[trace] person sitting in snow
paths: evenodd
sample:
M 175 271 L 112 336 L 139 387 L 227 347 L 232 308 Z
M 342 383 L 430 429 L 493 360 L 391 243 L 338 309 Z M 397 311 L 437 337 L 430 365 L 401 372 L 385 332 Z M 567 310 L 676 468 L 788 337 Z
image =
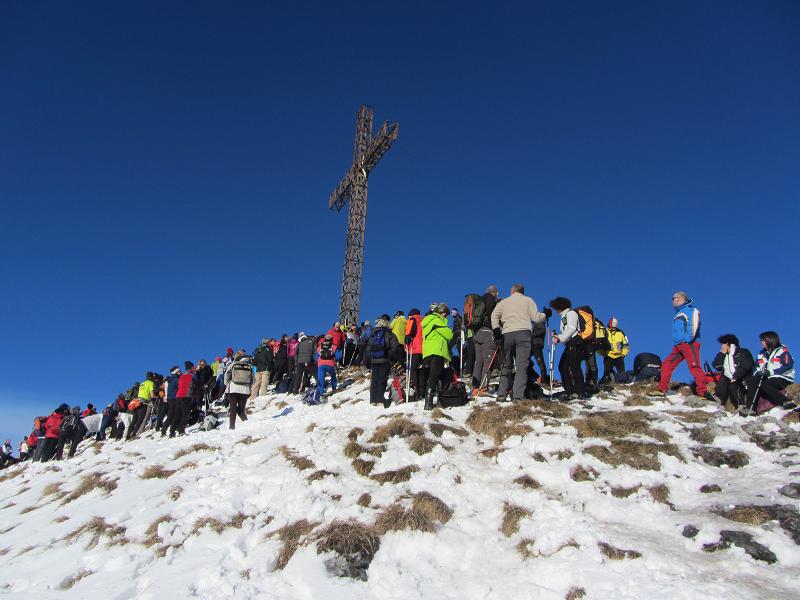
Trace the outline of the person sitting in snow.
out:
M 750 351 L 740 346 L 737 336 L 730 334 L 719 335 L 720 350 L 712 364 L 714 368 L 722 373 L 716 386 L 715 395 L 723 407 L 728 399 L 737 407 L 744 403 L 746 397 L 745 380 L 751 373 L 754 365 L 754 360 Z
M 754 373 L 747 378 L 748 403 L 750 407 L 756 407 L 759 397 L 766 399 L 771 405 L 783 407 L 790 410 L 797 408 L 797 403 L 787 400 L 782 391 L 794 382 L 795 371 L 793 358 L 787 347 L 782 344 L 779 335 L 773 331 L 768 331 L 760 334 L 759 338 L 763 349 L 759 354 L 757 367 Z

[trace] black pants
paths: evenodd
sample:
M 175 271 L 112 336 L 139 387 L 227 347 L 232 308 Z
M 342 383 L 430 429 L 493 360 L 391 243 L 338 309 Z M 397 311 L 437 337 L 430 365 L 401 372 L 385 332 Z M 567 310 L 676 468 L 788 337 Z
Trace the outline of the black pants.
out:
M 250 394 L 234 393 L 229 392 L 227 396 L 229 401 L 229 428 L 234 429 L 237 414 L 242 421 L 247 421 L 246 405 L 249 395 Z
M 292 386 L 292 392 L 296 394 L 299 393 L 304 392 L 306 387 L 309 385 L 310 377 L 316 374 L 313 363 L 297 362 L 294 371 Z
M 345 344 L 342 356 L 342 362 L 345 367 L 357 364 L 355 360 L 358 353 L 357 349 L 357 345 L 355 342 L 348 340 Z
M 184 434 L 186 425 L 187 424 L 191 407 L 191 400 L 188 396 L 183 398 L 177 398 L 174 400 L 175 406 L 173 417 L 169 424 L 170 432 L 170 437 L 174 437 L 176 433 Z
M 746 390 L 741 381 L 733 382 L 726 376 L 722 375 L 716 386 L 715 395 L 720 401 L 724 405 L 729 398 L 735 407 L 743 404 L 746 399 Z
M 758 388 L 758 396 L 766 399 L 772 404 L 776 406 L 782 406 L 787 399 L 782 392 L 791 382 L 778 377 L 772 377 L 762 380 L 759 388 L 760 373 L 748 377 L 746 381 L 748 402 L 750 406 L 755 406 L 757 399 L 755 395 Z
M 385 394 L 390 368 L 390 363 L 384 360 L 383 362 L 373 361 L 371 367 L 370 402 L 374 404 L 380 403 L 384 403 L 385 399 Z
M 441 381 L 443 390 L 446 387 L 448 370 L 445 369 L 445 359 L 440 356 L 430 356 L 423 360 L 423 365 L 429 369 L 428 375 L 426 389 L 429 394 L 435 392 L 437 384 Z
M 288 361 L 281 360 L 283 361 L 277 361 L 276 364 L 275 370 L 272 374 L 272 383 L 277 384 L 281 382 L 285 375 L 289 374 L 288 367 Z
M 147 412 L 147 404 L 141 404 L 133 411 L 133 417 L 126 436 L 126 441 L 136 437 L 136 432 L 138 431 L 144 420 Z
M 161 399 L 158 404 L 156 419 L 156 423 L 155 427 L 157 431 L 161 431 L 163 425 L 166 417 L 167 417 L 171 401 L 165 399 Z
M 547 365 L 544 358 L 543 346 L 536 345 L 532 345 L 531 352 L 532 356 L 535 360 L 539 368 L 542 379 L 546 379 L 548 373 L 547 370 Z
M 85 437 L 87 430 L 85 426 L 81 423 L 81 427 L 75 427 L 73 431 L 69 434 L 62 432 L 59 437 L 54 457 L 58 460 L 61 460 L 63 455 L 63 449 L 67 441 L 70 442 L 70 448 L 68 453 L 68 457 L 71 458 L 75 455 L 78 445 Z
M 39 456 L 39 462 L 45 462 L 51 459 L 55 454 L 58 443 L 58 439 L 45 437 L 44 440 L 40 438 L 39 443 L 43 444 L 41 452 Z
M 595 350 L 587 350 L 585 349 L 583 354 L 587 367 L 586 377 L 585 379 L 586 385 L 596 386 L 598 379 L 598 370 Z
M 178 401 L 174 398 L 167 401 L 166 406 L 166 416 L 160 428 L 161 434 L 162 432 L 162 437 L 166 435 L 170 426 L 173 422 L 176 414 Z
M 583 395 L 585 392 L 583 373 L 581 367 L 581 361 L 583 353 L 583 349 L 579 342 L 570 341 L 566 344 L 563 352 L 558 364 L 558 367 L 565 393 L 566 395 L 576 394 Z
M 423 379 L 423 374 L 420 368 L 422 364 L 422 354 L 412 354 L 410 358 L 409 368 L 410 384 L 415 390 L 415 401 L 423 395 L 426 379 Z
M 612 358 L 606 356 L 603 361 L 604 367 L 604 371 L 601 382 L 608 382 L 612 381 L 614 371 L 619 375 L 625 371 L 624 357 Z

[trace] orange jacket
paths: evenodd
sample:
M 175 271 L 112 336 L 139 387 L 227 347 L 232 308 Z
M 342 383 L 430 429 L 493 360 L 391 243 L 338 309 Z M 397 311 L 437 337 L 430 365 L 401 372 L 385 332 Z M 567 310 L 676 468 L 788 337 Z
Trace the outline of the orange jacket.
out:
M 423 340 L 421 323 L 422 319 L 420 315 L 413 315 L 408 317 L 406 324 L 405 336 L 413 336 L 410 346 L 410 354 L 422 354 L 422 344 Z

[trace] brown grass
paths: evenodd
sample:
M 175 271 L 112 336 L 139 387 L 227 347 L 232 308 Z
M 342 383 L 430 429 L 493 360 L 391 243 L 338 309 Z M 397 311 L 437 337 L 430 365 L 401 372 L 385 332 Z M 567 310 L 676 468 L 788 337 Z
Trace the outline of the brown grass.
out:
M 65 515 L 60 515 L 62 516 L 57 517 L 52 520 L 53 523 L 61 523 L 66 521 L 70 519 L 70 517 Z
M 312 422 L 306 427 L 305 432 L 310 433 L 314 431 L 317 426 L 318 425 L 314 422 Z
M 440 423 L 433 423 L 429 425 L 429 428 L 434 435 L 439 439 L 445 431 L 451 432 L 452 433 L 459 437 L 465 437 L 469 435 L 469 432 L 464 429 L 460 427 L 455 427 Z
M 11 531 L 17 527 L 18 527 L 20 523 L 19 523 L 6 527 L 1 530 L 0 529 L 0 534 L 5 534 Z
M 526 560 L 538 557 L 540 555 L 534 552 L 531 548 L 535 543 L 535 538 L 524 538 L 519 541 L 515 547 L 518 553 L 522 556 L 523 560 Z
M 519 522 L 524 518 L 529 517 L 533 514 L 529 510 L 523 507 L 504 502 L 503 515 L 500 530 L 506 537 L 510 537 L 519 531 Z
M 114 525 L 107 523 L 102 517 L 94 517 L 77 529 L 70 533 L 61 540 L 68 544 L 72 544 L 85 534 L 89 534 L 91 537 L 85 549 L 89 550 L 97 546 L 101 538 L 106 537 L 112 545 L 114 544 L 127 543 L 127 539 L 124 536 L 126 529 L 120 525 Z
M 669 487 L 665 484 L 661 484 L 648 488 L 648 491 L 655 502 L 661 503 L 670 506 L 669 497 L 670 492 Z
M 710 427 L 706 426 L 701 427 L 697 427 L 690 430 L 689 437 L 694 441 L 703 444 L 711 444 L 715 441 L 715 436 L 712 431 Z
M 63 591 L 71 589 L 76 583 L 94 573 L 94 572 L 90 570 L 80 569 L 77 573 L 68 576 L 63 579 L 57 587 L 57 589 Z
M 582 465 L 576 465 L 571 471 L 571 478 L 575 481 L 592 481 L 597 478 L 599 474 L 596 470 L 591 467 L 585 467 Z
M 586 415 L 569 422 L 576 429 L 580 438 L 597 438 L 614 439 L 623 438 L 630 435 L 646 435 L 663 442 L 668 442 L 670 438 L 666 431 L 650 428 L 651 417 L 645 412 L 640 410 L 632 410 L 630 411 L 610 411 Z
M 318 470 L 313 473 L 307 477 L 307 481 L 316 481 L 328 476 L 338 477 L 338 473 L 332 472 L 322 469 L 323 470 Z
M 301 519 L 283 527 L 270 534 L 278 536 L 283 545 L 277 557 L 276 569 L 281 570 L 286 566 L 296 551 L 302 538 L 310 533 L 318 524 L 317 522 L 310 522 L 305 519 Z
M 150 465 L 145 469 L 141 475 L 141 479 L 164 479 L 168 478 L 178 471 L 174 470 L 169 470 L 160 465 Z
M 196 452 L 206 451 L 215 452 L 219 450 L 219 448 L 208 444 L 203 442 L 199 443 L 196 443 L 188 447 L 178 451 L 173 458 L 175 460 Z
M 183 488 L 179 486 L 174 486 L 169 490 L 167 494 L 170 499 L 176 502 L 180 497 L 183 491 Z
M 705 423 L 713 417 L 713 413 L 700 410 L 670 410 L 665 412 L 672 416 L 680 419 L 688 423 Z
M 533 459 L 538 462 L 546 462 L 547 460 L 545 456 L 541 453 L 537 451 L 532 456 Z
M 219 534 L 227 528 L 228 524 L 214 517 L 201 517 L 194 521 L 191 533 L 192 535 L 196 534 L 204 528 L 209 526 L 215 533 Z
M 159 524 L 172 522 L 172 515 L 162 515 L 150 524 L 145 532 L 146 537 L 141 543 L 146 547 L 150 547 L 156 544 L 160 544 L 164 541 L 158 533 Z
M 684 460 L 675 444 L 659 444 L 647 442 L 622 440 L 611 440 L 610 447 L 602 446 L 592 446 L 584 449 L 584 452 L 593 456 L 605 463 L 616 467 L 624 464 L 636 469 L 660 471 L 661 465 L 658 454 L 663 453 L 677 458 L 683 462 Z
M 573 451 L 569 449 L 563 449 L 550 455 L 560 460 L 567 460 L 573 457 L 574 455 Z
M 368 493 L 364 493 L 358 498 L 357 503 L 358 505 L 366 508 L 370 507 L 372 500 L 372 496 Z
M 369 441 L 373 443 L 383 444 L 393 437 L 401 437 L 405 438 L 417 435 L 424 435 L 424 428 L 407 417 L 402 416 L 397 418 L 393 418 L 387 423 L 377 428 L 374 432 Z
M 352 459 L 351 464 L 356 472 L 361 476 L 368 477 L 372 471 L 375 465 L 375 461 L 366 460 L 357 458 L 353 460 Z
M 347 438 L 351 441 L 356 441 L 358 437 L 364 433 L 363 429 L 359 427 L 355 427 L 349 432 Z
M 28 462 L 26 462 L 20 467 L 19 465 L 5 469 L 6 472 L 0 475 L 0 482 L 8 481 L 15 478 L 23 473 L 26 469 L 28 465 Z
M 423 455 L 431 452 L 438 444 L 436 441 L 430 439 L 423 435 L 416 435 L 407 439 L 408 447 L 414 452 L 419 455 Z
M 20 510 L 19 514 L 21 515 L 30 513 L 31 512 L 39 508 L 39 507 L 35 505 L 31 505 Z
M 630 407 L 639 406 L 651 406 L 653 403 L 651 399 L 644 395 L 636 393 L 632 393 L 629 397 L 624 400 L 623 404 Z
M 611 487 L 611 493 L 613 497 L 620 498 L 626 498 L 636 493 L 642 486 L 638 485 L 636 486 L 627 488 L 625 487 Z
M 433 410 L 430 415 L 433 419 L 440 420 L 453 420 L 453 418 L 444 412 L 441 408 L 437 406 Z
M 12 501 L 9 501 L 8 503 L 1 507 L 0 506 L 0 510 L 3 510 L 16 506 L 16 503 Z
M 514 483 L 516 483 L 524 488 L 529 489 L 537 489 L 541 487 L 541 484 L 536 480 L 530 476 L 526 474 L 514 479 Z
M 447 523 L 451 518 L 454 511 L 440 499 L 426 492 L 421 492 L 408 497 L 401 498 L 377 517 L 375 524 L 375 530 L 381 535 L 389 531 L 413 530 L 431 533 L 435 531 L 437 522 L 442 524 Z
M 364 453 L 377 457 L 380 457 L 386 449 L 386 445 L 365 446 L 351 439 L 344 447 L 343 451 L 346 457 L 352 459 L 357 457 Z
M 727 519 L 738 522 L 754 525 L 762 525 L 772 520 L 771 514 L 762 508 L 754 505 L 738 505 L 729 510 L 722 510 L 716 513 Z
M 598 546 L 602 554 L 612 560 L 635 559 L 642 557 L 640 552 L 633 550 L 626 550 L 614 547 L 605 542 L 598 542 Z
M 62 505 L 69 503 L 86 494 L 96 489 L 103 490 L 107 495 L 114 491 L 117 487 L 116 480 L 105 478 L 105 473 L 93 473 L 95 474 L 84 475 L 74 490 L 68 493 L 62 502 Z
M 537 413 L 541 413 L 556 419 L 566 419 L 572 417 L 573 413 L 571 409 L 566 404 L 545 399 L 538 399 L 530 401 L 530 404 L 535 408 Z
M 241 439 L 236 442 L 235 444 L 251 445 L 259 441 L 260 441 L 261 438 L 255 438 L 249 435 L 247 435 Z
M 505 405 L 495 403 L 479 404 L 474 407 L 466 421 L 467 427 L 480 434 L 486 435 L 493 438 L 496 444 L 500 444 L 506 439 L 515 435 L 523 436 L 532 431 L 531 427 L 524 424 L 524 421 L 536 415 L 534 401 L 523 401 Z
M 43 489 L 41 494 L 41 498 L 47 497 L 47 496 L 56 494 L 60 492 L 60 483 L 55 482 L 46 485 Z
M 488 458 L 495 458 L 506 449 L 500 446 L 495 446 L 481 451 L 480 454 Z
M 407 465 L 407 466 L 392 470 L 376 474 L 370 474 L 370 478 L 382 484 L 387 483 L 399 483 L 408 481 L 414 473 L 419 471 L 421 469 L 416 465 Z
M 279 447 L 278 449 L 285 459 L 297 469 L 301 471 L 314 468 L 316 467 L 315 463 L 306 457 L 300 456 L 293 450 L 284 445 Z
M 576 587 L 572 587 L 565 596 L 565 600 L 579 600 L 585 598 L 586 592 L 584 588 Z

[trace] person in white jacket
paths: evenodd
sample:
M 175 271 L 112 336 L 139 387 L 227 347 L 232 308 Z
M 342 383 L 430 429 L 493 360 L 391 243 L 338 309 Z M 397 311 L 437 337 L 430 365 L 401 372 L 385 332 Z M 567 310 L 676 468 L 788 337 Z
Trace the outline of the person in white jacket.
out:
M 226 396 L 229 402 L 229 429 L 234 429 L 237 414 L 243 422 L 247 420 L 246 405 L 254 381 L 253 366 L 250 358 L 244 350 L 239 350 L 234 359 L 225 371 L 224 378 L 226 389 Z
M 572 309 L 571 301 L 563 297 L 557 297 L 549 301 L 550 307 L 560 315 L 560 333 L 554 336 L 554 342 L 564 344 L 564 348 L 558 366 L 565 396 L 570 399 L 583 398 L 587 397 L 581 363 L 584 351 L 582 339 L 578 333 L 579 327 L 579 317 L 576 311 Z

